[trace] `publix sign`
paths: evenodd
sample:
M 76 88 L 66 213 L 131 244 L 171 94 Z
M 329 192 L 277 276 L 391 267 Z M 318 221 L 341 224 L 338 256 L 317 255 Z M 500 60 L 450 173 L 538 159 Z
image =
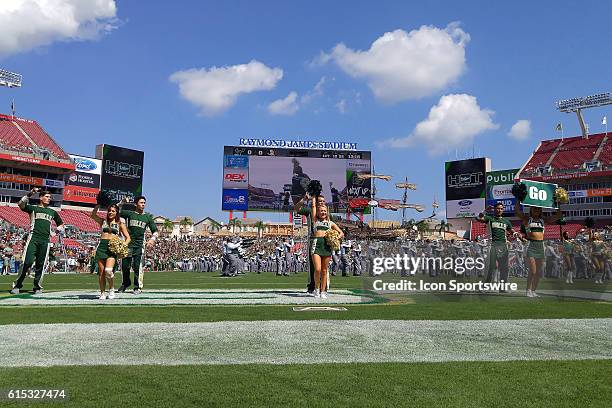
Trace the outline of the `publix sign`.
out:
M 516 200 L 512 194 L 512 188 L 514 180 L 520 169 L 509 169 L 505 170 L 486 172 L 486 205 L 489 206 L 489 205 L 493 206 L 498 203 L 502 203 L 504 206 L 504 215 L 513 215 L 516 202 Z

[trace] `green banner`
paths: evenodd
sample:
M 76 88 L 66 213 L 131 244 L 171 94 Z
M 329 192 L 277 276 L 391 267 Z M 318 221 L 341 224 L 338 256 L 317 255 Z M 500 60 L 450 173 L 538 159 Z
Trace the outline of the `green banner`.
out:
M 558 208 L 554 200 L 554 194 L 558 184 L 545 183 L 528 180 L 521 180 L 521 182 L 525 184 L 527 188 L 527 197 L 522 201 L 523 205 L 554 209 Z

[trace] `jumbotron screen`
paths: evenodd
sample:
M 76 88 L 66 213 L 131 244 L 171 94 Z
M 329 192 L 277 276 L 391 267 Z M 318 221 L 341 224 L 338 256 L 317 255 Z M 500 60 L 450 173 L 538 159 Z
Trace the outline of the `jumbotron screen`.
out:
M 304 149 L 255 148 L 238 146 L 224 146 L 222 210 L 255 211 L 292 211 L 295 205 L 306 193 L 307 186 L 311 180 L 319 180 L 322 186 L 322 194 L 332 212 L 344 212 L 348 207 L 357 208 L 366 206 L 371 196 L 371 179 L 358 176 L 371 173 L 371 151 L 339 151 Z

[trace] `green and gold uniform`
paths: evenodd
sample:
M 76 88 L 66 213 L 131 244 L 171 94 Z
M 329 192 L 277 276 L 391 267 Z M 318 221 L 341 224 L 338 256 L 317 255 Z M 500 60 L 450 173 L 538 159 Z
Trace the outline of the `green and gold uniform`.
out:
M 500 272 L 500 279 L 507 283 L 508 279 L 508 252 L 506 236 L 506 231 L 513 232 L 512 225 L 508 220 L 503 217 L 484 215 L 483 220 L 489 226 L 491 233 L 491 247 L 488 265 L 488 271 L 486 279 L 489 283 L 493 281 L 494 272 L 497 266 Z
M 64 223 L 56 211 L 47 207 L 30 205 L 28 196 L 24 196 L 19 203 L 19 208 L 30 215 L 30 228 L 28 237 L 24 247 L 22 257 L 23 265 L 16 281 L 14 282 L 13 287 L 17 289 L 21 289 L 25 278 L 33 264 L 35 267 L 34 290 L 41 290 L 44 271 L 48 265 L 48 260 L 52 222 L 55 222 L 58 228 Z
M 536 259 L 544 259 L 545 257 L 544 245 L 543 240 L 530 240 L 527 252 L 527 256 Z M 535 219 L 529 218 L 528 223 L 526 227 L 526 232 L 544 232 L 545 228 L 545 224 L 543 218 Z
M 134 270 L 134 289 L 143 289 L 143 274 L 142 269 L 145 256 L 145 233 L 147 226 L 152 233 L 158 232 L 152 214 L 146 213 L 139 213 L 135 211 L 122 210 L 119 216 L 125 219 L 127 228 L 130 235 L 131 240 L 128 246 L 129 252 L 128 256 L 122 259 L 122 286 L 127 288 L 131 285 L 130 276 L 130 269 Z

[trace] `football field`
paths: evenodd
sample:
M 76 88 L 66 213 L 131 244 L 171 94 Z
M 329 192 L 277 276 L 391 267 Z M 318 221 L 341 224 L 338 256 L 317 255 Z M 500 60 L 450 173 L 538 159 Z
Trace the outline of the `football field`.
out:
M 540 299 L 527 299 L 521 290 L 514 294 L 376 294 L 358 277 L 333 277 L 331 297 L 323 302 L 304 295 L 305 275 L 284 277 L 266 273 L 223 278 L 211 273 L 158 272 L 145 274 L 145 290 L 141 295 L 119 294 L 115 300 L 98 301 L 96 275 L 46 275 L 43 294 L 34 296 L 25 292 L 15 296 L 7 294 L 13 277 L 0 276 L 0 389 L 65 389 L 69 398 L 61 406 L 113 406 L 128 403 L 135 406 L 329 406 L 335 404 L 361 406 L 608 406 L 612 396 L 612 305 L 608 288 L 581 282 L 567 288 L 555 281 L 543 281 Z M 41 405 L 24 401 L 0 401 L 0 406 Z

